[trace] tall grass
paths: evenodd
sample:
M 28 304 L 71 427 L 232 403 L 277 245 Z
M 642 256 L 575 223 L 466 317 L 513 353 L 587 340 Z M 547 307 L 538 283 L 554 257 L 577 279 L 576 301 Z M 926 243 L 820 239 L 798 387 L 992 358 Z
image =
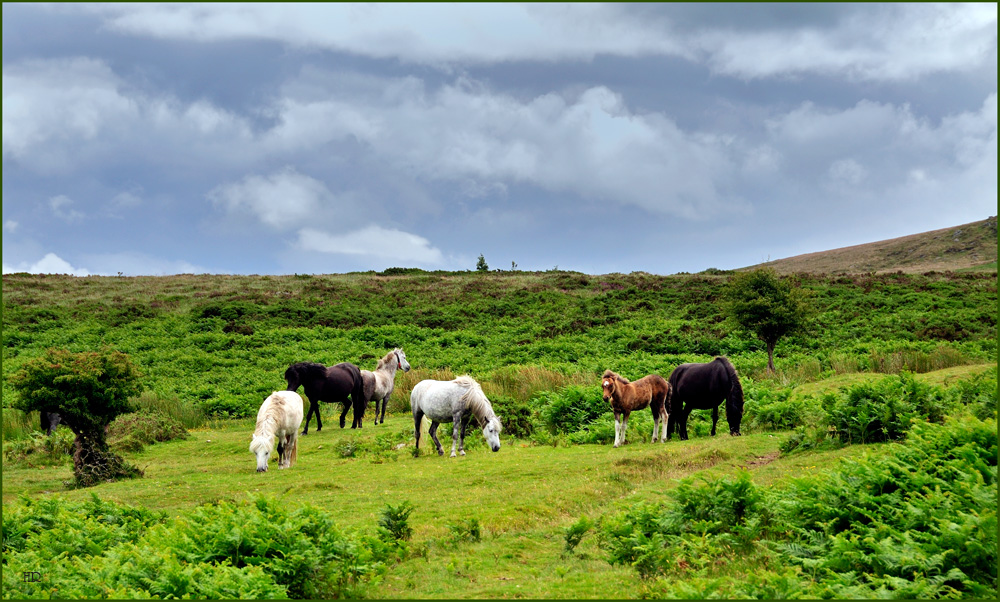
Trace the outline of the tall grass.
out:
M 153 392 L 145 391 L 131 400 L 134 407 L 139 411 L 149 413 L 160 413 L 172 418 L 181 424 L 188 430 L 204 426 L 206 418 L 202 410 L 198 407 L 191 403 L 182 401 L 176 397 L 162 397 Z
M 0 411 L 2 411 L 2 437 L 4 442 L 19 440 L 28 437 L 33 432 L 39 429 L 40 419 L 38 412 L 34 412 L 26 413 L 20 410 L 4 407 Z

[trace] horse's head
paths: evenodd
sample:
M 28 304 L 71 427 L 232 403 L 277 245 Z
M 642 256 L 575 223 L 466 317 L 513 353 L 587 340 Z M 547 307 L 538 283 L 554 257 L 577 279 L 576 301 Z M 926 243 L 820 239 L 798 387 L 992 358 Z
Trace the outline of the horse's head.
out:
M 493 452 L 499 451 L 500 447 L 500 439 L 499 435 L 502 430 L 502 425 L 499 419 L 494 415 L 487 420 L 483 429 L 483 436 Z
M 253 436 L 249 449 L 252 454 L 256 456 L 257 462 L 257 472 L 266 472 L 268 469 L 268 463 L 271 452 L 271 442 L 270 437 L 265 438 L 261 437 Z
M 616 388 L 618 382 L 617 375 L 610 370 L 606 370 L 602 377 L 602 396 L 604 401 L 610 403 Z
M 402 349 L 396 348 L 394 352 L 397 358 L 398 365 L 398 369 L 408 372 L 411 368 Z

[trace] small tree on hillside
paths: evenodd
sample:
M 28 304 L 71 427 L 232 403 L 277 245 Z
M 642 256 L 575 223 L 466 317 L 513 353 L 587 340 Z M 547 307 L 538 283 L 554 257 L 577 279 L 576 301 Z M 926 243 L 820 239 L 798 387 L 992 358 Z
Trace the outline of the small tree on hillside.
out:
M 804 290 L 792 287 L 787 281 L 780 278 L 773 269 L 764 268 L 737 274 L 731 279 L 726 294 L 726 310 L 731 320 L 740 328 L 753 334 L 766 344 L 768 356 L 768 371 L 773 374 L 775 370 L 773 359 L 774 349 L 778 341 L 783 337 L 804 330 L 812 312 Z
M 13 406 L 23 411 L 58 412 L 63 421 L 76 435 L 74 446 L 74 476 L 78 486 L 87 487 L 104 481 L 141 476 L 142 472 L 109 450 L 104 429 L 118 416 L 129 411 L 128 398 L 138 395 L 142 390 L 137 369 L 132 365 L 127 355 L 116 351 L 74 353 L 64 349 L 49 349 L 44 356 L 30 361 L 10 377 L 9 382 L 19 396 Z
M 490 269 L 485 259 L 483 254 L 480 254 L 477 261 L 476 270 L 482 272 L 486 272 Z

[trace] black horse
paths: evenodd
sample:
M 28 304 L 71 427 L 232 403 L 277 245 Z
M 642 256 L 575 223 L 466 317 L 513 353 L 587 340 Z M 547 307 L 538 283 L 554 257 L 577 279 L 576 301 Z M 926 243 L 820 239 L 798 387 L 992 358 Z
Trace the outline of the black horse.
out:
M 61 416 L 56 412 L 49 412 L 44 410 L 40 412 L 40 427 L 42 431 L 47 433 L 50 436 L 52 436 L 61 422 Z
M 739 436 L 744 403 L 743 391 L 737 374 L 731 362 L 726 357 L 716 357 L 712 362 L 683 364 L 674 369 L 668 380 L 672 390 L 667 431 L 669 440 L 676 424 L 681 440 L 687 440 L 687 420 L 691 410 L 712 408 L 712 426 L 711 435 L 715 437 L 718 418 L 718 408 L 724 398 L 726 402 L 726 416 L 732 436 Z
M 322 364 L 309 362 L 299 362 L 289 366 L 284 375 L 287 382 L 287 390 L 296 391 L 301 384 L 310 404 L 302 434 L 307 436 L 310 417 L 315 414 L 317 421 L 316 431 L 320 431 L 322 427 L 319 408 L 320 401 L 344 403 L 343 411 L 340 417 L 340 427 L 344 428 L 346 415 L 350 407 L 354 407 L 354 418 L 351 428 L 361 428 L 363 415 L 367 404 L 363 389 L 363 381 L 360 370 L 356 365 L 348 362 L 341 363 L 328 367 Z M 350 404 L 347 397 L 351 398 Z

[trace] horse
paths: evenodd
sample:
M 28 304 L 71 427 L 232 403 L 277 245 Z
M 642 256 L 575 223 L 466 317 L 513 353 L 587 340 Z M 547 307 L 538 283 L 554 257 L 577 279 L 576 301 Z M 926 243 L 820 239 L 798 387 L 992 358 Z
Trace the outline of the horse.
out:
M 499 451 L 502 425 L 480 385 L 469 376 L 461 376 L 451 381 L 425 380 L 419 382 L 411 391 L 411 407 L 414 419 L 416 443 L 415 448 L 415 455 L 419 455 L 419 447 L 421 420 L 425 415 L 432 421 L 428 432 L 436 446 L 439 456 L 443 456 L 443 449 L 436 435 L 436 431 L 439 423 L 453 423 L 452 448 L 451 457 L 456 457 L 456 442 L 460 454 L 464 456 L 464 438 L 470 415 L 474 415 L 483 431 L 483 435 L 493 452 Z
M 657 431 L 662 429 L 661 441 L 665 442 L 667 438 L 668 409 L 671 390 L 669 383 L 659 375 L 651 374 L 632 382 L 608 369 L 603 374 L 602 392 L 604 401 L 611 404 L 615 419 L 615 449 L 625 443 L 628 419 L 631 412 L 649 407 L 654 419 L 654 426 L 651 443 L 657 443 Z
M 303 419 L 303 400 L 297 393 L 290 391 L 275 391 L 265 399 L 257 415 L 256 425 L 249 448 L 250 452 L 257 457 L 257 472 L 266 472 L 274 438 L 277 437 L 278 469 L 289 468 L 297 459 L 297 431 Z
M 744 399 L 742 387 L 734 367 L 727 358 L 720 356 L 708 363 L 690 363 L 677 366 L 668 379 L 672 389 L 672 398 L 668 413 L 668 440 L 676 426 L 681 440 L 687 440 L 687 418 L 693 409 L 712 409 L 712 426 L 711 435 L 715 437 L 718 418 L 718 408 L 724 398 L 726 402 L 726 417 L 730 427 L 730 436 L 740 436 L 740 425 L 743 413 Z
M 388 399 L 394 389 L 394 379 L 397 369 L 401 369 L 405 372 L 410 371 L 410 366 L 402 349 L 395 348 L 378 361 L 375 371 L 361 370 L 362 376 L 365 381 L 365 396 L 368 401 L 374 400 L 375 404 L 374 408 L 375 412 L 374 424 L 384 423 L 384 417 Z M 381 401 L 381 418 L 379 406 Z
M 355 364 L 344 362 L 328 367 L 322 364 L 310 362 L 299 362 L 289 366 L 284 375 L 288 391 L 296 391 L 301 384 L 310 404 L 302 434 L 307 436 L 310 417 L 315 414 L 317 421 L 316 432 L 322 429 L 319 407 L 321 401 L 333 403 L 339 402 L 344 404 L 343 410 L 340 416 L 340 427 L 344 429 L 346 413 L 353 406 L 354 416 L 351 428 L 362 428 L 362 420 L 366 403 L 363 388 L 363 381 L 360 370 Z M 352 400 L 348 404 L 348 395 Z
M 40 427 L 42 431 L 47 433 L 50 436 L 54 435 L 55 431 L 62 420 L 60 414 L 56 412 L 50 412 L 43 410 L 40 413 Z

